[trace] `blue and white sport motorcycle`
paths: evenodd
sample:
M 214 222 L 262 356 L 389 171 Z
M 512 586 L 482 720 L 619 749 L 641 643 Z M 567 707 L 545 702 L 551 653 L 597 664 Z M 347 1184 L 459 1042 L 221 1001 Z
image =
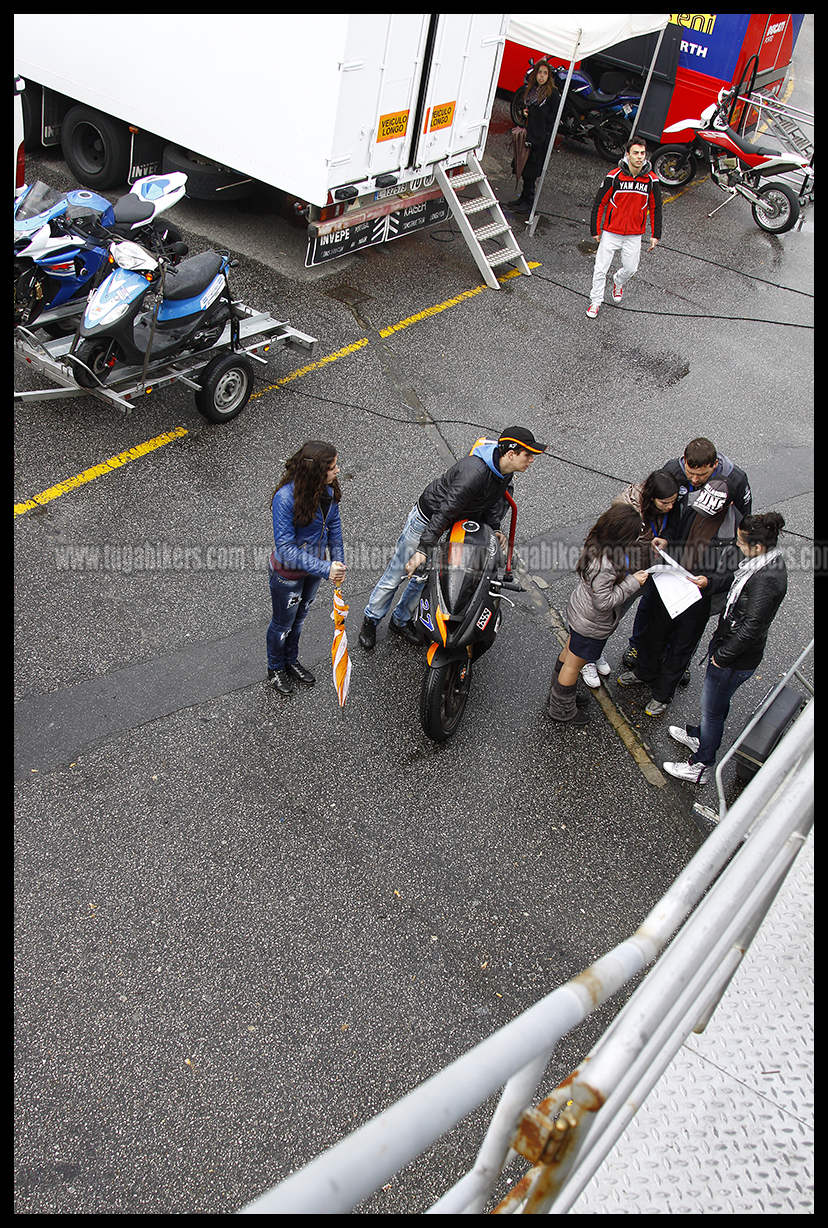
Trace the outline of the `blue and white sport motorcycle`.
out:
M 233 310 L 228 278 L 229 269 L 236 263 L 228 255 L 207 251 L 173 265 L 166 257 L 156 256 L 135 242 L 125 241 L 112 244 L 109 258 L 116 267 L 88 299 L 71 360 L 78 385 L 92 389 L 118 377 L 121 370 L 140 368 L 146 373 L 150 366 L 215 346 L 230 321 L 232 348 L 238 346 L 238 321 Z
M 84 188 L 63 193 L 39 181 L 24 189 L 14 202 L 14 325 L 30 326 L 39 318 L 43 324 L 80 312 L 99 271 L 108 269 L 107 256 L 109 243 L 114 239 L 134 236 L 158 252 L 179 260 L 188 251 L 179 230 L 160 216 L 185 195 L 186 174 L 154 175 L 136 181 L 130 192 L 113 205 L 105 198 Z

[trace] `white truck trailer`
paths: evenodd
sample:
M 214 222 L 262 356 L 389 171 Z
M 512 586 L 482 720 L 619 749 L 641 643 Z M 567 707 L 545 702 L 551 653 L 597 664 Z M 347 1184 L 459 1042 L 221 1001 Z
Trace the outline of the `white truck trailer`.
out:
M 109 14 L 101 23 L 69 13 L 15 14 L 15 63 L 27 83 L 25 106 L 31 131 L 46 144 L 60 144 L 67 165 L 81 184 L 101 191 L 156 171 L 186 170 L 189 196 L 234 199 L 262 181 L 293 198 L 310 223 L 307 263 L 312 265 L 441 220 L 453 211 L 485 276 L 496 264 L 511 261 L 529 272 L 477 163 L 485 145 L 508 24 L 507 14 L 158 14 L 158 38 L 137 36 L 134 15 Z M 478 185 L 475 202 L 461 201 L 446 183 L 457 177 Z M 485 226 L 475 232 L 465 218 L 483 210 Z M 498 253 L 483 251 L 504 234 Z

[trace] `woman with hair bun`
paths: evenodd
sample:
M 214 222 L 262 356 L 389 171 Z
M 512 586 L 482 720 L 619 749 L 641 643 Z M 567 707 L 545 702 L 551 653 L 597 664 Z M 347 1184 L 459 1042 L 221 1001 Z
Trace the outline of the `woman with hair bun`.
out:
M 269 576 L 273 615 L 267 633 L 268 679 L 281 694 L 291 694 L 294 680 L 309 686 L 315 683 L 314 674 L 298 662 L 298 647 L 303 624 L 323 579 L 327 578 L 339 586 L 345 574 L 343 539 L 339 511 L 340 492 L 336 449 L 331 443 L 310 441 L 286 461 L 284 473 L 271 499 L 275 548 L 270 555 Z
M 737 545 L 744 557 L 733 577 L 724 608 L 708 649 L 709 659 L 701 696 L 701 723 L 697 726 L 669 726 L 671 737 L 692 751 L 688 763 L 664 763 L 664 769 L 674 777 L 696 784 L 705 784 L 715 763 L 716 755 L 723 739 L 724 725 L 734 692 L 752 676 L 762 659 L 770 626 L 787 592 L 787 573 L 783 557 L 776 544 L 785 522 L 779 513 L 771 511 L 760 515 L 745 515 L 737 529 Z M 699 587 L 724 588 L 724 582 L 696 577 Z

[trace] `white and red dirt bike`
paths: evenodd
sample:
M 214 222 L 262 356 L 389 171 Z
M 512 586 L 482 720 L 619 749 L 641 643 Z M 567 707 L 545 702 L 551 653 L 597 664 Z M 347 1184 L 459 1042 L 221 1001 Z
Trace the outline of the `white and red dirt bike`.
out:
M 808 160 L 796 154 L 747 142 L 727 123 L 727 111 L 735 95 L 735 90 L 720 90 L 718 102 L 705 109 L 700 120 L 683 120 L 665 129 L 665 133 L 695 130 L 696 136 L 687 144 L 663 145 L 657 149 L 652 158 L 653 169 L 662 184 L 671 187 L 685 186 L 694 177 L 700 159 L 709 158 L 711 179 L 732 199 L 738 194 L 750 202 L 755 223 L 766 232 L 780 235 L 796 226 L 801 212 L 801 196 L 807 198 L 813 190 L 813 166 Z M 778 181 L 762 184 L 760 180 L 791 171 L 803 172 L 806 177 L 800 194 L 787 184 Z

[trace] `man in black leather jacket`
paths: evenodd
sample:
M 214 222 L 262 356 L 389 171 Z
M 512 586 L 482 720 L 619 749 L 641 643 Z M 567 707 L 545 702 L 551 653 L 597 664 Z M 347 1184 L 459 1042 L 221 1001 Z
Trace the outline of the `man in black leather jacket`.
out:
M 377 625 L 389 610 L 398 587 L 407 576 L 409 582 L 394 610 L 390 624 L 392 631 L 414 645 L 422 642 L 412 621 L 424 579 L 413 574 L 427 558 L 427 550 L 436 545 L 443 532 L 456 520 L 462 517 L 482 521 L 493 529 L 504 547 L 507 541 L 499 529 L 506 506 L 504 496 L 516 472 L 524 472 L 547 446 L 536 441 L 531 431 L 522 427 L 507 427 L 496 441 L 478 439 L 468 456 L 462 458 L 427 486 L 411 510 L 387 568 L 372 592 L 365 610 L 358 642 L 369 651 L 375 646 Z

